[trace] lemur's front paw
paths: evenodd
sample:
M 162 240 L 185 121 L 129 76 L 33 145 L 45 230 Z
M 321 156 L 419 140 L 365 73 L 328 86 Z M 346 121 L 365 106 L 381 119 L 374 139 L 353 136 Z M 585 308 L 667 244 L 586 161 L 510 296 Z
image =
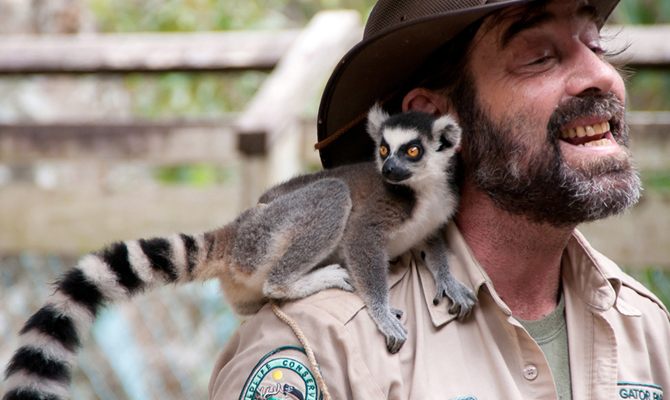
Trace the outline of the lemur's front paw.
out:
M 398 319 L 402 315 L 402 311 L 389 306 L 385 312 L 380 312 L 379 315 L 372 315 L 373 319 L 376 323 L 380 331 L 386 338 L 387 347 L 390 353 L 397 353 L 406 341 L 408 331 Z
M 399 319 L 403 316 L 404 312 L 401 310 L 394 307 L 389 307 L 391 313 L 398 319 Z
M 457 314 L 457 320 L 464 320 L 471 312 L 477 301 L 475 294 L 465 285 L 452 277 L 452 278 L 444 282 L 439 282 L 437 293 L 433 301 L 435 305 L 439 304 L 444 295 L 451 300 L 452 304 L 448 311 L 452 314 Z

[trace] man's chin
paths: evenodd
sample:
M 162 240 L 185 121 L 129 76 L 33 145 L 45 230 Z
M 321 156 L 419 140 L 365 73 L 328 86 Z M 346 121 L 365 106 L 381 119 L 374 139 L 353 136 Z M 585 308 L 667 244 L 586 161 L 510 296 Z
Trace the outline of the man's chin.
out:
M 603 219 L 624 212 L 638 201 L 640 192 L 640 181 L 632 165 L 627 149 L 601 157 L 580 158 L 575 166 L 557 155 L 557 159 L 548 158 L 537 162 L 538 168 L 527 175 L 523 174 L 517 179 L 510 180 L 510 174 L 500 174 L 507 177 L 505 182 L 485 179 L 485 174 L 479 176 L 477 186 L 488 193 L 491 199 L 504 211 L 523 216 L 536 223 L 546 223 L 558 228 L 567 228 L 576 226 L 581 223 Z
M 570 200 L 573 218 L 567 218 L 566 222 L 578 223 L 589 222 L 604 219 L 624 212 L 638 202 L 640 196 L 641 184 L 639 177 L 632 166 L 627 150 L 617 156 L 613 156 L 593 162 L 577 170 L 564 166 L 562 186 L 570 190 L 565 194 Z
M 606 139 L 606 144 L 588 145 L 577 145 L 571 144 L 563 140 L 558 140 L 560 152 L 565 163 L 574 167 L 582 169 L 590 169 L 590 166 L 601 164 L 610 160 L 618 160 L 618 162 L 625 163 L 629 162 L 629 151 L 614 140 Z

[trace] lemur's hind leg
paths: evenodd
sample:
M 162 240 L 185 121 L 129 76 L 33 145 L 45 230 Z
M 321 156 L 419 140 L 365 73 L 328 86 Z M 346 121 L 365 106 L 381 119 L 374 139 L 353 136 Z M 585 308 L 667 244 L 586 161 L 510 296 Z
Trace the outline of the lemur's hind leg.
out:
M 353 292 L 354 290 L 350 283 L 350 277 L 346 269 L 338 264 L 333 264 L 315 269 L 303 275 L 295 274 L 287 276 L 280 273 L 271 273 L 269 278 L 264 287 L 264 293 L 269 298 L 288 300 L 299 299 L 304 298 L 321 291 L 328 289 L 337 288 L 348 291 Z M 305 261 L 309 264 L 310 260 L 300 260 L 296 259 L 289 261 L 293 257 L 288 257 L 281 262 L 287 265 L 292 262 L 296 262 Z M 272 272 L 282 270 L 280 268 Z M 294 255 L 288 251 L 287 254 Z
M 449 309 L 449 313 L 457 314 L 457 318 L 461 320 L 468 316 L 475 304 L 477 299 L 473 292 L 465 285 L 459 281 L 455 279 L 450 270 L 447 254 L 447 248 L 440 231 L 438 231 L 426 239 L 424 244 L 421 248 L 421 255 L 435 279 L 437 290 L 433 303 L 437 305 L 445 295 L 453 303 Z
M 325 260 L 336 251 L 342 236 L 352 205 L 348 187 L 342 180 L 329 178 L 317 181 L 273 200 L 268 204 L 260 209 L 253 228 L 260 233 L 261 243 L 257 235 L 256 241 L 261 252 L 258 256 L 260 268 L 267 268 L 263 290 L 263 295 L 268 298 L 283 299 L 298 299 L 329 288 L 339 288 L 352 291 L 346 270 L 338 265 L 324 266 Z

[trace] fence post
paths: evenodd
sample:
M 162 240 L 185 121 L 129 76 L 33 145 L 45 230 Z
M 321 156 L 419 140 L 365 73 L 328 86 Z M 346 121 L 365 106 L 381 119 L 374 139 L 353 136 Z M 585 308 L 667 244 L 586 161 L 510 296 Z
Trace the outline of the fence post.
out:
M 328 76 L 342 55 L 361 38 L 362 31 L 360 14 L 355 11 L 329 11 L 319 13 L 313 18 L 283 57 L 241 114 L 236 124 L 238 135 L 238 147 L 245 156 L 242 187 L 242 206 L 246 207 L 254 204 L 259 194 L 270 185 L 288 179 L 301 171 L 300 155 L 301 151 L 300 117 L 307 101 L 315 98 L 318 91 L 322 89 Z M 259 157 L 265 158 L 266 165 L 259 168 Z

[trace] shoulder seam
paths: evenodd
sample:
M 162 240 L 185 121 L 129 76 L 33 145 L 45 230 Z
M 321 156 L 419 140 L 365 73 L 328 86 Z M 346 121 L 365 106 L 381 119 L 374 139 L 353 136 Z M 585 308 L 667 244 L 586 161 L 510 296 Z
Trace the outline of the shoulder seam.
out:
M 323 313 L 327 314 L 339 322 L 343 325 L 349 324 L 361 310 L 365 308 L 365 304 L 361 300 L 359 305 L 354 304 L 349 312 L 343 313 L 333 313 L 330 309 L 319 306 L 319 303 L 327 299 L 318 299 L 309 301 L 311 296 L 298 303 L 294 302 L 289 303 L 304 306 L 308 306 L 318 310 Z M 355 296 L 359 299 L 355 294 L 351 294 L 343 291 L 340 296 L 327 298 L 328 301 L 338 300 L 338 297 L 350 295 Z M 314 296 L 318 296 L 318 292 L 317 294 Z
M 636 293 L 640 296 L 645 298 L 649 300 L 653 303 L 657 305 L 665 314 L 670 322 L 670 313 L 661 300 L 656 297 L 650 290 L 643 286 L 644 290 L 642 290 L 634 285 L 628 282 L 628 279 L 633 279 L 624 274 L 625 278 L 621 280 L 622 285 L 630 289 Z M 639 282 L 638 284 L 642 286 Z
M 361 311 L 361 310 L 365 309 L 366 306 L 365 305 L 361 305 L 347 320 L 343 322 L 343 326 L 345 326 L 351 322 Z

